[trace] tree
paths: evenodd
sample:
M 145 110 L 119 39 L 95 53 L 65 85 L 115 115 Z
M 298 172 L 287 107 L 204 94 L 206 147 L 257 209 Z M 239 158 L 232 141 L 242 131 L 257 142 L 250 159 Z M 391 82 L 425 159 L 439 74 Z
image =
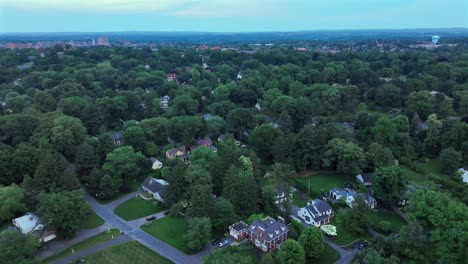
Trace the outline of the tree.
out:
M 238 215 L 247 216 L 253 214 L 256 210 L 256 204 L 257 198 L 256 187 L 253 175 L 253 167 L 252 163 L 250 159 L 243 156 L 239 157 L 240 165 L 237 167 L 232 166 L 229 170 L 228 175 L 225 180 L 224 184 L 223 195 L 226 199 L 230 200 L 234 207 Z
M 377 143 L 373 143 L 369 146 L 369 150 L 367 153 L 367 157 L 369 161 L 373 166 L 378 168 L 379 167 L 388 166 L 394 164 L 394 157 L 392 152 L 389 148 L 381 146 L 381 145 Z
M 124 189 L 128 188 L 128 179 L 139 177 L 141 170 L 137 165 L 138 161 L 144 159 L 144 156 L 139 152 L 135 152 L 131 146 L 124 146 L 115 149 L 107 155 L 107 160 L 108 162 L 103 165 L 103 170 L 114 178 L 121 178 L 123 182 Z
M 242 132 L 244 132 L 246 128 L 247 129 L 252 128 L 255 126 L 256 122 L 255 117 L 251 111 L 247 109 L 243 108 L 236 108 L 228 113 L 227 120 L 228 123 L 231 127 L 237 134 L 238 135 L 238 139 L 241 140 L 242 136 Z
M 322 253 L 324 248 L 324 240 L 323 235 L 319 228 L 314 226 L 315 227 L 309 227 L 304 230 L 300 236 L 298 240 L 299 244 L 301 244 L 304 249 L 305 254 L 306 258 L 315 258 L 319 257 Z
M 110 176 L 108 175 L 104 175 L 100 180 L 99 184 L 98 189 L 99 190 L 97 194 L 99 198 L 105 200 L 110 199 L 116 197 L 119 193 L 119 188 L 120 188 L 122 184 L 122 180 L 120 178 L 116 179 L 114 179 Z
M 442 127 L 442 123 L 441 121 L 437 119 L 437 115 L 435 114 L 430 114 L 427 121 L 428 127 L 426 135 L 426 138 L 424 142 L 425 144 L 425 148 L 427 152 L 434 154 L 438 153 L 440 149 L 440 130 Z
M 374 135 L 375 141 L 385 146 L 392 146 L 397 133 L 397 129 L 394 123 L 389 118 L 385 117 L 380 117 L 377 121 L 371 130 Z
M 81 190 L 77 190 L 73 191 L 67 191 L 56 193 L 43 193 L 39 195 L 39 201 L 37 213 L 40 217 L 42 222 L 51 230 L 56 230 L 58 235 L 58 236 L 66 238 L 73 236 L 76 231 L 79 227 L 80 222 L 86 219 L 91 214 L 91 210 L 89 205 L 84 198 Z
M 43 91 L 39 91 L 35 93 L 34 98 L 34 105 L 39 111 L 44 112 L 50 112 L 55 110 L 56 108 L 57 103 L 53 97 L 48 93 Z
M 0 186 L 0 222 L 5 222 L 14 218 L 17 214 L 26 212 L 26 207 L 23 201 L 24 195 L 23 191 L 19 186 L 14 185 L 4 187 Z
M 174 140 L 179 142 L 183 142 L 187 147 L 190 142 L 200 134 L 203 128 L 203 124 L 201 118 L 193 116 L 177 116 L 172 118 L 168 122 L 167 127 L 169 136 Z
M 184 237 L 187 242 L 187 246 L 191 249 L 195 251 L 199 251 L 210 241 L 211 237 L 211 224 L 210 219 L 206 217 L 200 218 L 192 218 L 188 219 L 188 226 L 186 235 Z
M 146 142 L 145 140 L 145 136 L 144 132 L 142 128 L 136 125 L 129 127 L 125 129 L 124 133 L 125 143 L 128 145 L 132 146 L 135 151 L 139 151 L 140 152 L 144 151 Z
M 362 250 L 353 261 L 352 263 L 355 264 L 373 263 L 378 264 L 396 264 L 400 263 L 399 259 L 397 257 L 393 256 L 389 258 L 382 256 L 376 250 L 372 248 L 367 248 L 363 250 Z
M 365 157 L 363 149 L 354 143 L 338 138 L 336 138 L 329 141 L 326 147 L 327 151 L 324 153 L 323 162 L 325 166 L 330 167 L 335 167 L 339 171 L 345 173 L 349 176 L 349 174 L 356 174 L 362 172 L 362 167 Z
M 188 191 L 189 192 L 188 197 L 189 197 L 188 202 L 186 213 L 187 217 L 207 217 L 211 215 L 213 210 L 214 199 L 212 193 L 212 185 L 207 183 L 192 183 Z
M 202 263 L 205 264 L 251 264 L 252 260 L 250 256 L 241 254 L 231 250 L 225 249 L 216 249 L 212 251 L 212 253 L 202 258 Z M 270 261 L 268 264 L 272 264 Z
M 89 144 L 85 142 L 85 143 L 81 144 L 79 147 L 75 156 L 75 164 L 77 172 L 80 176 L 84 176 L 89 174 L 91 171 L 93 169 L 99 165 L 99 160 L 96 154 L 95 153 L 94 148 Z
M 453 147 L 443 149 L 440 153 L 439 157 L 442 167 L 442 171 L 448 173 L 448 174 L 452 174 L 460 167 L 461 159 L 462 161 L 462 156 L 460 152 L 456 151 Z
M 211 215 L 211 219 L 212 223 L 213 233 L 218 234 L 223 234 L 227 230 L 228 226 L 235 222 L 236 216 L 233 206 L 231 202 L 222 197 L 220 197 L 214 202 L 213 211 Z
M 163 174 L 167 180 L 169 184 L 167 188 L 166 195 L 165 203 L 170 206 L 182 200 L 186 196 L 186 192 L 188 187 L 188 184 L 185 177 L 187 167 L 182 161 L 176 160 L 174 165 L 169 167 L 164 168 L 163 172 L 167 170 L 167 175 Z
M 424 261 L 428 255 L 427 251 L 429 247 L 429 242 L 426 233 L 421 225 L 417 222 L 413 221 L 407 225 L 402 227 L 400 233 L 400 244 L 399 246 L 401 255 L 412 260 L 416 262 Z
M 39 263 L 36 259 L 37 240 L 37 236 L 24 234 L 19 231 L 4 231 L 0 233 L 0 263 L 7 263 L 30 264 L 35 264 Z
M 276 139 L 281 136 L 281 132 L 276 128 L 268 124 L 264 124 L 254 129 L 252 133 L 249 138 L 250 145 L 260 158 L 261 158 L 265 161 L 268 161 L 272 159 L 272 142 L 275 142 Z
M 183 95 L 179 95 L 172 101 L 171 115 L 174 116 L 191 115 L 195 115 L 198 111 L 199 102 L 198 101 L 191 98 L 189 94 L 181 94 Z
M 382 167 L 377 169 L 374 175 L 372 188 L 379 198 L 389 205 L 393 204 L 395 202 L 400 199 L 406 189 L 407 182 L 404 178 L 398 166 L 388 166 L 386 167 Z
M 296 241 L 291 239 L 288 239 L 282 243 L 280 249 L 279 249 L 277 254 L 278 262 L 282 264 L 304 264 L 305 262 L 305 253 L 303 248 L 300 243 Z
M 156 144 L 162 144 L 166 142 L 167 142 L 167 125 L 168 121 L 166 118 L 162 117 L 157 117 L 155 118 L 145 119 L 140 122 L 139 124 L 140 126 L 143 130 L 145 134 L 146 138 L 147 141 L 151 141 L 155 143 Z
M 361 195 L 358 195 L 355 200 L 351 209 L 347 209 L 342 215 L 343 219 L 343 224 L 349 231 L 362 234 L 367 232 L 367 228 L 369 227 L 369 216 L 370 210 L 364 199 Z
M 429 233 L 429 240 L 432 246 L 432 253 L 438 261 L 438 263 L 457 263 L 462 259 L 466 250 L 466 246 L 468 242 L 468 209 L 466 205 L 455 200 L 445 193 L 433 191 L 420 191 L 413 195 L 409 202 L 407 210 L 409 219 L 418 221 Z
M 39 162 L 40 154 L 39 150 L 31 144 L 27 143 L 22 143 L 16 147 L 11 165 L 13 166 L 16 178 L 16 183 L 22 182 L 24 175 L 33 175 Z

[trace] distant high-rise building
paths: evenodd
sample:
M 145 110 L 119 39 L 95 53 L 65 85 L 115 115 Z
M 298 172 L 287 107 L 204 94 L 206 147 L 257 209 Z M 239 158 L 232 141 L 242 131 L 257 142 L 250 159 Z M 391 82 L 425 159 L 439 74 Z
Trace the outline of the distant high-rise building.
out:
M 100 36 L 99 38 L 98 36 L 97 43 L 99 45 L 109 45 L 109 41 L 107 36 Z

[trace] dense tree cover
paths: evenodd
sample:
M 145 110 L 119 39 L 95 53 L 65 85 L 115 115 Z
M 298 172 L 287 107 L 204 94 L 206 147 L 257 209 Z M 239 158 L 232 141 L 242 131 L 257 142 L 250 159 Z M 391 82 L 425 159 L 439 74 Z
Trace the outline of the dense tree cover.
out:
M 38 237 L 34 235 L 28 235 L 24 234 L 19 231 L 5 231 L 0 233 L 0 263 L 35 264 L 40 262 L 36 259 L 36 251 L 38 246 L 37 241 Z
M 210 219 L 206 217 L 199 218 L 195 217 L 197 218 L 192 218 L 188 219 L 188 228 L 186 236 L 185 234 L 185 239 L 189 248 L 193 250 L 197 251 L 201 249 L 210 241 L 211 237 L 211 224 Z
M 315 258 L 319 257 L 322 253 L 324 248 L 324 240 L 323 235 L 319 228 L 317 227 L 309 227 L 304 230 L 297 241 L 301 244 L 304 249 L 305 255 L 307 259 Z
M 202 263 L 207 264 L 251 264 L 252 260 L 250 256 L 246 255 L 243 255 L 239 252 L 234 251 L 236 250 L 225 249 L 215 249 L 211 254 L 206 256 L 202 259 Z M 268 263 L 272 263 L 274 262 L 270 262 Z
M 301 244 L 294 240 L 290 239 L 288 239 L 281 244 L 281 248 L 278 250 L 277 257 L 279 263 L 292 264 L 301 264 L 305 263 L 305 254 L 304 249 L 301 245 Z
M 26 208 L 23 200 L 24 198 L 24 191 L 19 186 L 13 185 L 12 186 L 0 187 L 0 222 L 5 222 L 13 218 L 20 213 L 25 212 Z
M 166 201 L 172 212 L 183 213 L 190 219 L 207 219 L 211 225 L 194 224 L 189 233 L 198 239 L 190 247 L 199 248 L 205 244 L 208 232 L 220 234 L 234 221 L 255 214 L 280 214 L 273 202 L 272 188 L 293 185 L 295 172 L 325 169 L 336 171 L 349 180 L 362 171 L 375 171 L 374 195 L 386 204 L 395 203 L 407 189 L 407 178 L 393 165 L 397 164 L 413 168 L 423 158 L 440 159 L 443 174 L 451 174 L 461 166 L 468 163 L 468 124 L 463 119 L 468 113 L 468 66 L 465 46 L 439 48 L 431 50 L 408 49 L 403 51 L 345 50 L 337 53 L 299 52 L 287 45 L 279 45 L 273 48 L 263 48 L 249 54 L 240 51 L 196 50 L 188 46 L 155 49 L 118 47 L 97 47 L 82 49 L 55 47 L 44 50 L 42 57 L 37 50 L 0 50 L 0 184 L 5 186 L 10 200 L 1 205 L 0 219 L 10 220 L 13 215 L 29 210 L 37 210 L 48 216 L 54 209 L 50 201 L 56 201 L 74 210 L 87 211 L 67 204 L 72 200 L 79 200 L 81 186 L 93 196 L 103 200 L 111 199 L 131 189 L 149 175 L 163 178 L 169 182 Z M 368 225 L 365 207 L 360 208 L 359 204 L 346 212 L 344 220 L 352 231 L 365 231 Z M 466 205 L 468 192 L 459 186 L 439 182 L 453 203 Z M 191 151 L 190 164 L 165 158 L 165 150 L 182 145 Z M 416 253 L 399 250 L 398 257 L 418 261 L 425 258 L 421 240 L 413 244 Z M 216 154 L 207 148 L 192 149 L 197 139 L 210 137 L 217 148 Z M 65 219 L 54 224 L 58 230 L 75 230 L 76 222 Z M 149 157 L 156 157 L 164 163 L 162 171 L 150 172 Z M 36 56 L 31 68 L 20 70 L 15 66 L 28 62 L 28 56 Z M 416 217 L 424 231 L 435 228 L 424 223 L 424 211 Z M 448 243 L 437 251 L 459 249 L 457 245 Z M 262 188 L 266 174 L 273 184 L 271 188 Z M 166 95 L 170 98 L 166 109 L 159 98 Z M 418 234 L 419 229 L 408 226 L 407 234 Z M 115 132 L 123 136 L 122 142 L 114 142 Z M 371 260 L 381 250 L 369 251 L 368 256 Z M 167 73 L 176 73 L 176 80 L 168 80 Z M 293 237 L 299 239 L 300 231 L 295 229 Z M 444 244 L 431 235 L 426 238 Z M 201 63 L 209 63 L 209 68 L 202 68 Z

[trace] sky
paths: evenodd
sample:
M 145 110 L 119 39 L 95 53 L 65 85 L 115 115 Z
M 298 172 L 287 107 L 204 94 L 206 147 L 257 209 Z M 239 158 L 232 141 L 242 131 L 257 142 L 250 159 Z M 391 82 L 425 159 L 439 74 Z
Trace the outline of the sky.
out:
M 212 32 L 249 32 L 272 31 L 325 30 L 348 29 L 393 29 L 416 28 L 446 28 L 461 27 L 468 28 L 468 0 L 132 0 L 0 0 L 0 32 L 108 32 L 131 31 L 189 31 Z

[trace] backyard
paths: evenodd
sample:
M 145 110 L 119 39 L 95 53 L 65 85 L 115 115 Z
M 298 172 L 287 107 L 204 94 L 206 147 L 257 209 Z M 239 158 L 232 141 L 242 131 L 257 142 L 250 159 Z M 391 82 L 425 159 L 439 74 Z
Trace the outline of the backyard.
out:
M 140 197 L 135 197 L 119 205 L 115 210 L 115 214 L 128 221 L 137 219 L 153 214 L 163 211 L 164 209 L 160 204 L 160 203 L 153 200 L 151 201 L 146 200 Z
M 296 177 L 295 179 L 298 189 L 307 194 L 309 187 L 309 180 L 310 182 L 310 186 L 309 197 L 314 198 L 319 198 L 321 192 L 329 192 L 331 188 L 338 187 L 343 187 L 344 183 L 348 182 L 355 183 L 354 176 L 348 178 L 341 174 L 335 172 L 325 171 L 319 171 L 313 173 L 309 176 L 303 177 Z
M 95 264 L 122 264 L 143 263 L 147 263 L 168 264 L 173 263 L 144 246 L 137 242 L 125 242 L 127 243 L 120 244 L 95 253 L 85 257 L 86 263 Z
M 391 223 L 391 231 L 395 233 L 399 233 L 402 226 L 407 224 L 407 222 L 397 214 L 391 211 L 389 211 L 381 209 L 381 210 L 374 212 L 371 213 L 369 217 L 370 222 L 373 229 L 378 230 L 379 224 L 382 221 L 387 221 Z
M 111 229 L 110 232 L 106 231 L 99 234 L 74 245 L 73 246 L 43 260 L 43 263 L 51 263 L 62 258 L 72 255 L 72 249 L 76 252 L 95 246 L 112 239 L 113 238 L 115 239 L 121 235 L 118 229 Z
M 149 224 L 145 224 L 141 226 L 142 230 L 150 234 L 172 246 L 182 251 L 187 254 L 192 254 L 196 253 L 189 249 L 185 240 L 184 237 L 187 227 L 187 223 L 185 219 L 181 217 L 175 216 L 170 215 L 163 218 L 158 219 Z

